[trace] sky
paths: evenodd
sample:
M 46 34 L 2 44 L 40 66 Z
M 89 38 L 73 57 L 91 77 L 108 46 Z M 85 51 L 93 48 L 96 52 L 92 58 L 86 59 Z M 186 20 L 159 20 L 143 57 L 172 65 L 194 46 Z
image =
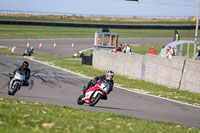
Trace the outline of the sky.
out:
M 121 0 L 0 0 L 0 10 L 9 10 L 26 11 L 49 12 L 56 12 L 72 14 L 83 15 L 94 15 L 117 16 L 129 16 L 160 17 L 188 17 L 192 16 L 196 17 L 197 13 L 197 6 L 198 0 L 139 0 L 139 2 L 133 2 Z

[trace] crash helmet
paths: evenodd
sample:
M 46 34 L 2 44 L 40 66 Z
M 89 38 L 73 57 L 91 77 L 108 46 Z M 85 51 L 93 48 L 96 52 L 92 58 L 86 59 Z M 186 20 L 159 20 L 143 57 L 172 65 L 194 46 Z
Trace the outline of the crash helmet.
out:
M 112 80 L 114 76 L 114 72 L 110 70 L 108 70 L 106 74 L 106 80 Z
M 29 67 L 29 63 L 26 61 L 24 61 L 22 65 L 23 68 L 28 68 Z

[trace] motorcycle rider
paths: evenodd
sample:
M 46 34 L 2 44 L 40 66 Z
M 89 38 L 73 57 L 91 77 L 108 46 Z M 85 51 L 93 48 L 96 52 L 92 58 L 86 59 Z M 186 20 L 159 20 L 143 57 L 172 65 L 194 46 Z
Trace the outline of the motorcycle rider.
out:
M 107 94 L 109 94 L 113 89 L 114 81 L 113 80 L 114 74 L 115 73 L 110 70 L 108 70 L 106 74 L 107 75 L 102 75 L 98 76 L 93 79 L 91 79 L 87 85 L 87 86 L 88 87 L 84 86 L 83 91 L 83 95 L 85 96 L 86 91 L 90 88 L 96 85 L 97 84 L 99 79 L 103 79 L 107 81 L 109 84 L 109 90 Z M 104 95 L 101 99 L 107 100 L 107 95 Z
M 29 49 L 28 47 L 27 49 L 24 53 L 23 56 L 31 56 L 34 52 L 34 48 L 32 47 Z
M 23 86 L 29 86 L 29 84 L 28 79 L 29 81 L 31 71 L 30 70 L 28 67 L 29 67 L 29 63 L 26 61 L 24 61 L 21 67 L 18 68 L 14 71 L 12 77 L 11 75 L 11 80 L 14 76 L 16 71 L 21 71 L 25 73 L 25 80 L 23 84 Z

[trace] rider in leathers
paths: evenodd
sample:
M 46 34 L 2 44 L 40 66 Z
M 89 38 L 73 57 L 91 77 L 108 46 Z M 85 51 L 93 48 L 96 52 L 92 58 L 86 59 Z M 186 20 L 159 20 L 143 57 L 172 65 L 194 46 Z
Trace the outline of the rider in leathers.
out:
M 26 61 L 24 61 L 21 67 L 17 68 L 13 73 L 13 74 L 10 78 L 12 79 L 15 74 L 16 71 L 23 71 L 25 74 L 25 80 L 23 84 L 23 86 L 29 86 L 29 84 L 28 79 L 29 81 L 31 71 L 30 70 L 28 67 L 29 67 L 29 63 Z
M 114 80 L 113 82 L 114 73 L 113 72 L 109 70 L 110 71 L 107 71 L 106 75 L 102 75 L 98 76 L 93 79 L 90 80 L 86 87 L 83 88 L 83 94 L 85 97 L 85 92 L 90 88 L 96 85 L 97 84 L 99 79 L 103 79 L 107 81 L 109 84 L 109 90 L 107 94 L 108 94 L 113 90 Z M 107 95 L 104 95 L 101 99 L 107 100 Z

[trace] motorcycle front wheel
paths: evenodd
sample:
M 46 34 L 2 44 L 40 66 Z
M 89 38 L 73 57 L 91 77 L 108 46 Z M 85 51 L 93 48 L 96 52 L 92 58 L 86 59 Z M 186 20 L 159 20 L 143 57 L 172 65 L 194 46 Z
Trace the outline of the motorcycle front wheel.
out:
M 8 95 L 15 95 L 16 91 L 17 92 L 19 86 L 20 88 L 20 86 L 17 82 L 16 85 L 15 83 L 13 87 L 12 85 L 12 88 L 8 90 Z
M 93 106 L 96 105 L 101 98 L 101 94 L 99 92 L 99 95 L 98 93 L 96 97 L 92 97 L 90 101 L 89 106 Z
M 81 105 L 85 104 L 84 103 L 83 99 L 82 101 L 83 95 L 80 95 L 77 100 L 77 104 Z

